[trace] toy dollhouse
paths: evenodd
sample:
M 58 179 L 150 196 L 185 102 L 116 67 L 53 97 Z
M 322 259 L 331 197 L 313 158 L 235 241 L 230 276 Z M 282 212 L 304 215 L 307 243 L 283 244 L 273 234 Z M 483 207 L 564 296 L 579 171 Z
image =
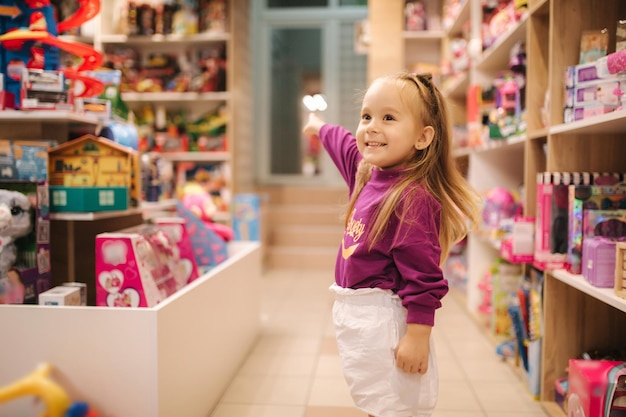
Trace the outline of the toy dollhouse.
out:
M 128 208 L 131 195 L 141 188 L 136 182 L 140 176 L 133 174 L 137 157 L 136 151 L 118 144 L 108 139 L 91 135 L 86 135 L 50 149 L 49 154 L 49 170 L 51 201 L 52 212 L 88 212 L 114 210 L 124 210 Z

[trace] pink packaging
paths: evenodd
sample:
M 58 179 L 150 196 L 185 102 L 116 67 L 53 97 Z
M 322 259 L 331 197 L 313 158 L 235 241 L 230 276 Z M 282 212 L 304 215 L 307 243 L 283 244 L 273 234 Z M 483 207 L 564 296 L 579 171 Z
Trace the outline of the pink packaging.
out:
M 588 282 L 597 287 L 608 288 L 613 288 L 615 280 L 614 276 L 615 272 L 615 264 L 616 260 L 615 251 L 616 242 L 610 239 L 596 236 L 584 239 L 582 261 L 582 275 Z
M 571 359 L 569 363 L 568 390 L 568 416 L 608 417 L 613 409 L 624 409 L 613 402 L 624 395 L 624 382 L 626 375 L 625 362 L 602 360 L 587 360 Z
M 157 225 L 142 225 L 115 233 L 104 233 L 96 236 L 96 305 L 115 307 L 153 307 L 187 283 L 192 270 L 187 267 L 188 263 L 180 259 L 178 248 Z
M 507 261 L 511 263 L 532 263 L 534 258 L 534 230 L 535 218 L 526 216 L 515 216 L 511 233 L 502 240 L 500 248 L 500 256 Z
M 188 276 L 187 281 L 183 283 L 183 286 L 199 278 L 198 268 L 193 251 L 192 245 L 186 225 L 186 220 L 178 217 L 154 218 L 154 223 L 158 225 L 177 246 L 179 251 L 179 256 L 181 260 L 180 265 L 184 265 L 185 270 Z
M 567 262 L 567 220 L 568 184 L 581 180 L 579 177 L 575 177 L 570 173 L 544 172 L 537 175 L 537 187 L 536 210 L 534 256 L 533 264 L 540 269 L 559 269 L 564 268 Z

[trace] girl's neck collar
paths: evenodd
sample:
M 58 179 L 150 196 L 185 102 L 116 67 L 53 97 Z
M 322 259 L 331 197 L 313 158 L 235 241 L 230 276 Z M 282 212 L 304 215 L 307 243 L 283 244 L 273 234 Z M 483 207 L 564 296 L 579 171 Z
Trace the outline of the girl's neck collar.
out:
M 376 167 L 372 167 L 372 172 L 371 179 L 376 180 L 384 180 L 396 178 L 402 175 L 406 170 L 406 168 L 396 168 L 392 169 L 382 170 Z

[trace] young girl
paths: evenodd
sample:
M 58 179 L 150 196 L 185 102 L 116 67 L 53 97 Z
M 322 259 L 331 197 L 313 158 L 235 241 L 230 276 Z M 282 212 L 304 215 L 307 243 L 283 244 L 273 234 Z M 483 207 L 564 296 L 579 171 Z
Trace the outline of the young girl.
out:
M 425 417 L 431 415 L 437 399 L 438 379 L 431 332 L 435 313 L 448 289 L 441 267 L 451 246 L 465 236 L 469 228 L 478 223 L 479 196 L 468 184 L 457 170 L 452 156 L 448 115 L 444 99 L 428 75 L 401 73 L 375 79 L 364 95 L 356 139 L 345 128 L 328 124 L 312 113 L 302 131 L 308 135 L 317 135 L 349 186 L 350 198 L 345 221 L 345 232 L 335 267 L 335 283 L 330 288 L 336 293 L 333 316 L 343 372 L 356 406 L 373 417 Z

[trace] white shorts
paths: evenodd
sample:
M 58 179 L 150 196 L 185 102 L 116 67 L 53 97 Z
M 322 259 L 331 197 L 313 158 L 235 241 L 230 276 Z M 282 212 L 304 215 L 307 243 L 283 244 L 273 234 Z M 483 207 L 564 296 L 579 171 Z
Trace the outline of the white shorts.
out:
M 353 289 L 343 288 L 333 284 L 329 289 L 335 293 L 335 301 L 333 307 L 333 318 L 340 357 L 344 375 L 356 407 L 372 416 L 381 417 L 430 417 L 437 401 L 438 389 L 438 377 L 434 345 L 431 336 L 428 370 L 425 374 L 415 374 L 407 373 L 396 367 L 394 351 L 400 338 L 406 333 L 406 309 L 402 306 L 400 298 L 391 291 L 374 288 Z

